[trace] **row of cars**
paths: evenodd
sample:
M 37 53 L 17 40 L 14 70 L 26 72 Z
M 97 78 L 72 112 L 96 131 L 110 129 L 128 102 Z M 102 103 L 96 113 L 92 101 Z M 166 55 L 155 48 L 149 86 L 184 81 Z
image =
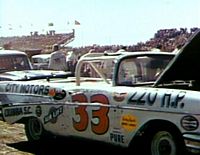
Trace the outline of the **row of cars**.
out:
M 51 54 L 36 54 L 38 55 L 33 55 L 31 58 L 34 70 L 35 69 L 39 69 L 40 71 L 40 69 L 45 70 L 43 69 L 48 69 L 49 62 L 51 57 Z
M 24 81 L 38 79 L 44 79 L 55 78 L 66 77 L 70 76 L 71 73 L 69 73 L 62 71 L 58 71 L 46 69 L 40 70 L 34 68 L 34 66 L 29 59 L 26 53 L 21 51 L 13 50 L 2 50 L 4 49 L 0 50 L 0 81 L 12 80 L 19 81 Z
M 51 55 L 54 53 L 49 53 L 45 54 L 37 54 L 32 56 L 31 59 L 33 66 L 33 68 L 38 70 L 40 69 L 44 70 L 49 69 L 50 65 L 49 67 L 50 59 L 51 61 L 52 57 L 54 57 L 54 59 L 56 59 L 55 55 L 53 56 Z M 73 51 L 68 51 L 67 53 L 63 52 L 60 52 L 65 55 L 66 60 L 65 60 L 67 64 L 69 64 L 75 61 L 77 61 L 78 57 Z M 59 56 L 59 57 L 63 57 L 61 56 L 63 55 Z
M 69 137 L 74 137 L 104 142 L 110 144 L 122 147 L 127 147 L 140 150 L 140 154 L 163 155 L 184 155 L 186 149 L 195 153 L 199 152 L 200 148 L 200 105 L 200 86 L 198 85 L 200 77 L 198 73 L 199 67 L 200 48 L 199 44 L 200 40 L 200 30 L 191 37 L 183 48 L 176 55 L 173 53 L 148 51 L 144 52 L 128 52 L 106 53 L 89 53 L 81 57 L 77 64 L 74 77 L 61 78 L 53 80 L 36 79 L 27 81 L 6 81 L 0 82 L 0 95 L 2 115 L 2 120 L 11 123 L 21 123 L 25 124 L 25 131 L 29 141 L 34 141 L 47 140 L 51 134 Z M 86 75 L 84 68 L 89 68 Z

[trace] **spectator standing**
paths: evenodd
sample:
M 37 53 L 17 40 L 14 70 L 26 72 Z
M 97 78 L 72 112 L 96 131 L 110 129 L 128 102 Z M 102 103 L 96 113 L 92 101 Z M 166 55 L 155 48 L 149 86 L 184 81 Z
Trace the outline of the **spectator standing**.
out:
M 60 45 L 57 44 L 53 45 L 53 53 L 51 55 L 48 68 L 52 70 L 63 71 L 68 71 L 67 63 L 66 60 L 66 56 L 64 52 L 62 51 L 60 51 L 59 46 Z

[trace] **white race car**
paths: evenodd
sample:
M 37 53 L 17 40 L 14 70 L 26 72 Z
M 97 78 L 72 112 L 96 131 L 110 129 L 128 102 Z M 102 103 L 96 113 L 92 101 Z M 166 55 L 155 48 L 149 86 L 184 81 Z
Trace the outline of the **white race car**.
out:
M 62 78 L 66 78 L 70 76 L 73 76 L 73 73 L 63 71 L 49 70 L 50 69 L 43 70 L 39 70 L 33 69 L 32 65 L 29 59 L 27 54 L 24 52 L 16 50 L 5 50 L 1 49 L 0 52 L 0 81 L 26 81 L 40 79 Z
M 0 96 L 2 107 L 2 119 L 9 123 L 24 123 L 27 137 L 31 141 L 36 141 L 47 138 L 48 133 L 55 135 L 70 136 L 103 142 L 128 148 L 140 149 L 141 154 L 162 155 L 183 155 L 186 149 L 195 152 L 200 151 L 200 105 L 200 86 L 197 85 L 200 78 L 198 71 L 200 65 L 199 61 L 200 41 L 200 31 L 198 31 L 176 55 L 172 53 L 147 51 L 148 52 L 132 52 L 110 53 L 89 53 L 81 57 L 76 67 L 75 77 L 70 77 L 66 79 L 22 81 L 5 81 L 0 83 Z M 145 149 L 143 148 L 145 142 Z

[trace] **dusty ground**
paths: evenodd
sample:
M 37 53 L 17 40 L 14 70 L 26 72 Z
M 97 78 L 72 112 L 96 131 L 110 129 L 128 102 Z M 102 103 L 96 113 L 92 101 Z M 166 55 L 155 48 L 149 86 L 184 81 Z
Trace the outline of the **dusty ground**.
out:
M 24 132 L 23 125 L 19 124 L 10 125 L 4 122 L 0 121 L 0 155 L 31 155 L 31 153 L 21 151 L 10 146 L 8 145 L 11 144 L 26 141 L 27 141 L 27 139 Z
M 79 154 L 81 150 L 83 154 L 87 153 L 88 155 L 90 154 L 94 154 L 94 150 L 96 152 L 105 153 L 105 150 L 113 152 L 116 155 L 120 153 L 117 151 L 122 151 L 121 149 L 109 147 L 106 145 L 100 144 L 96 144 L 93 142 L 84 141 L 70 138 L 62 138 L 62 137 L 54 139 L 45 143 L 34 143 L 34 144 L 27 141 L 27 139 L 25 135 L 24 126 L 21 124 L 14 124 L 10 125 L 5 122 L 0 121 L 0 155 L 62 155 L 67 153 L 70 152 L 74 154 Z M 74 148 L 79 148 L 77 149 Z M 122 154 L 121 152 L 120 155 Z
M 125 150 L 119 147 L 112 147 L 101 143 L 89 142 L 87 141 L 70 138 L 66 138 L 62 137 L 54 139 L 50 141 L 43 143 L 32 143 L 28 142 L 26 136 L 25 137 L 24 126 L 21 124 L 16 124 L 10 125 L 4 122 L 0 121 L 0 155 L 52 155 L 75 154 L 87 154 L 87 155 L 94 154 L 105 154 L 126 155 L 132 154 L 137 155 L 141 155 L 140 153 L 136 152 L 133 153 L 133 150 Z M 187 154 L 190 155 L 194 155 L 192 154 Z

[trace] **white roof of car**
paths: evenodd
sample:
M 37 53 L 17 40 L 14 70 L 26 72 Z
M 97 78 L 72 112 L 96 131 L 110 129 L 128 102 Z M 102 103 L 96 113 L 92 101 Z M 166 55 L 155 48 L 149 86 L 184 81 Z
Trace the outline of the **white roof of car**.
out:
M 141 55 L 155 55 L 153 54 L 158 55 L 175 55 L 176 53 L 167 52 L 161 51 L 138 51 L 136 52 L 123 52 L 107 53 L 88 53 L 84 55 L 80 58 L 83 62 L 83 60 L 86 61 L 91 61 L 100 60 L 113 59 L 129 55 L 136 55 L 134 56 Z
M 39 58 L 46 59 L 51 57 L 51 54 L 36 54 L 38 55 L 33 55 L 32 58 Z
M 15 50 L 0 50 L 0 55 L 14 55 L 12 54 L 16 55 L 20 54 L 21 55 L 28 55 L 26 53 L 21 51 Z

